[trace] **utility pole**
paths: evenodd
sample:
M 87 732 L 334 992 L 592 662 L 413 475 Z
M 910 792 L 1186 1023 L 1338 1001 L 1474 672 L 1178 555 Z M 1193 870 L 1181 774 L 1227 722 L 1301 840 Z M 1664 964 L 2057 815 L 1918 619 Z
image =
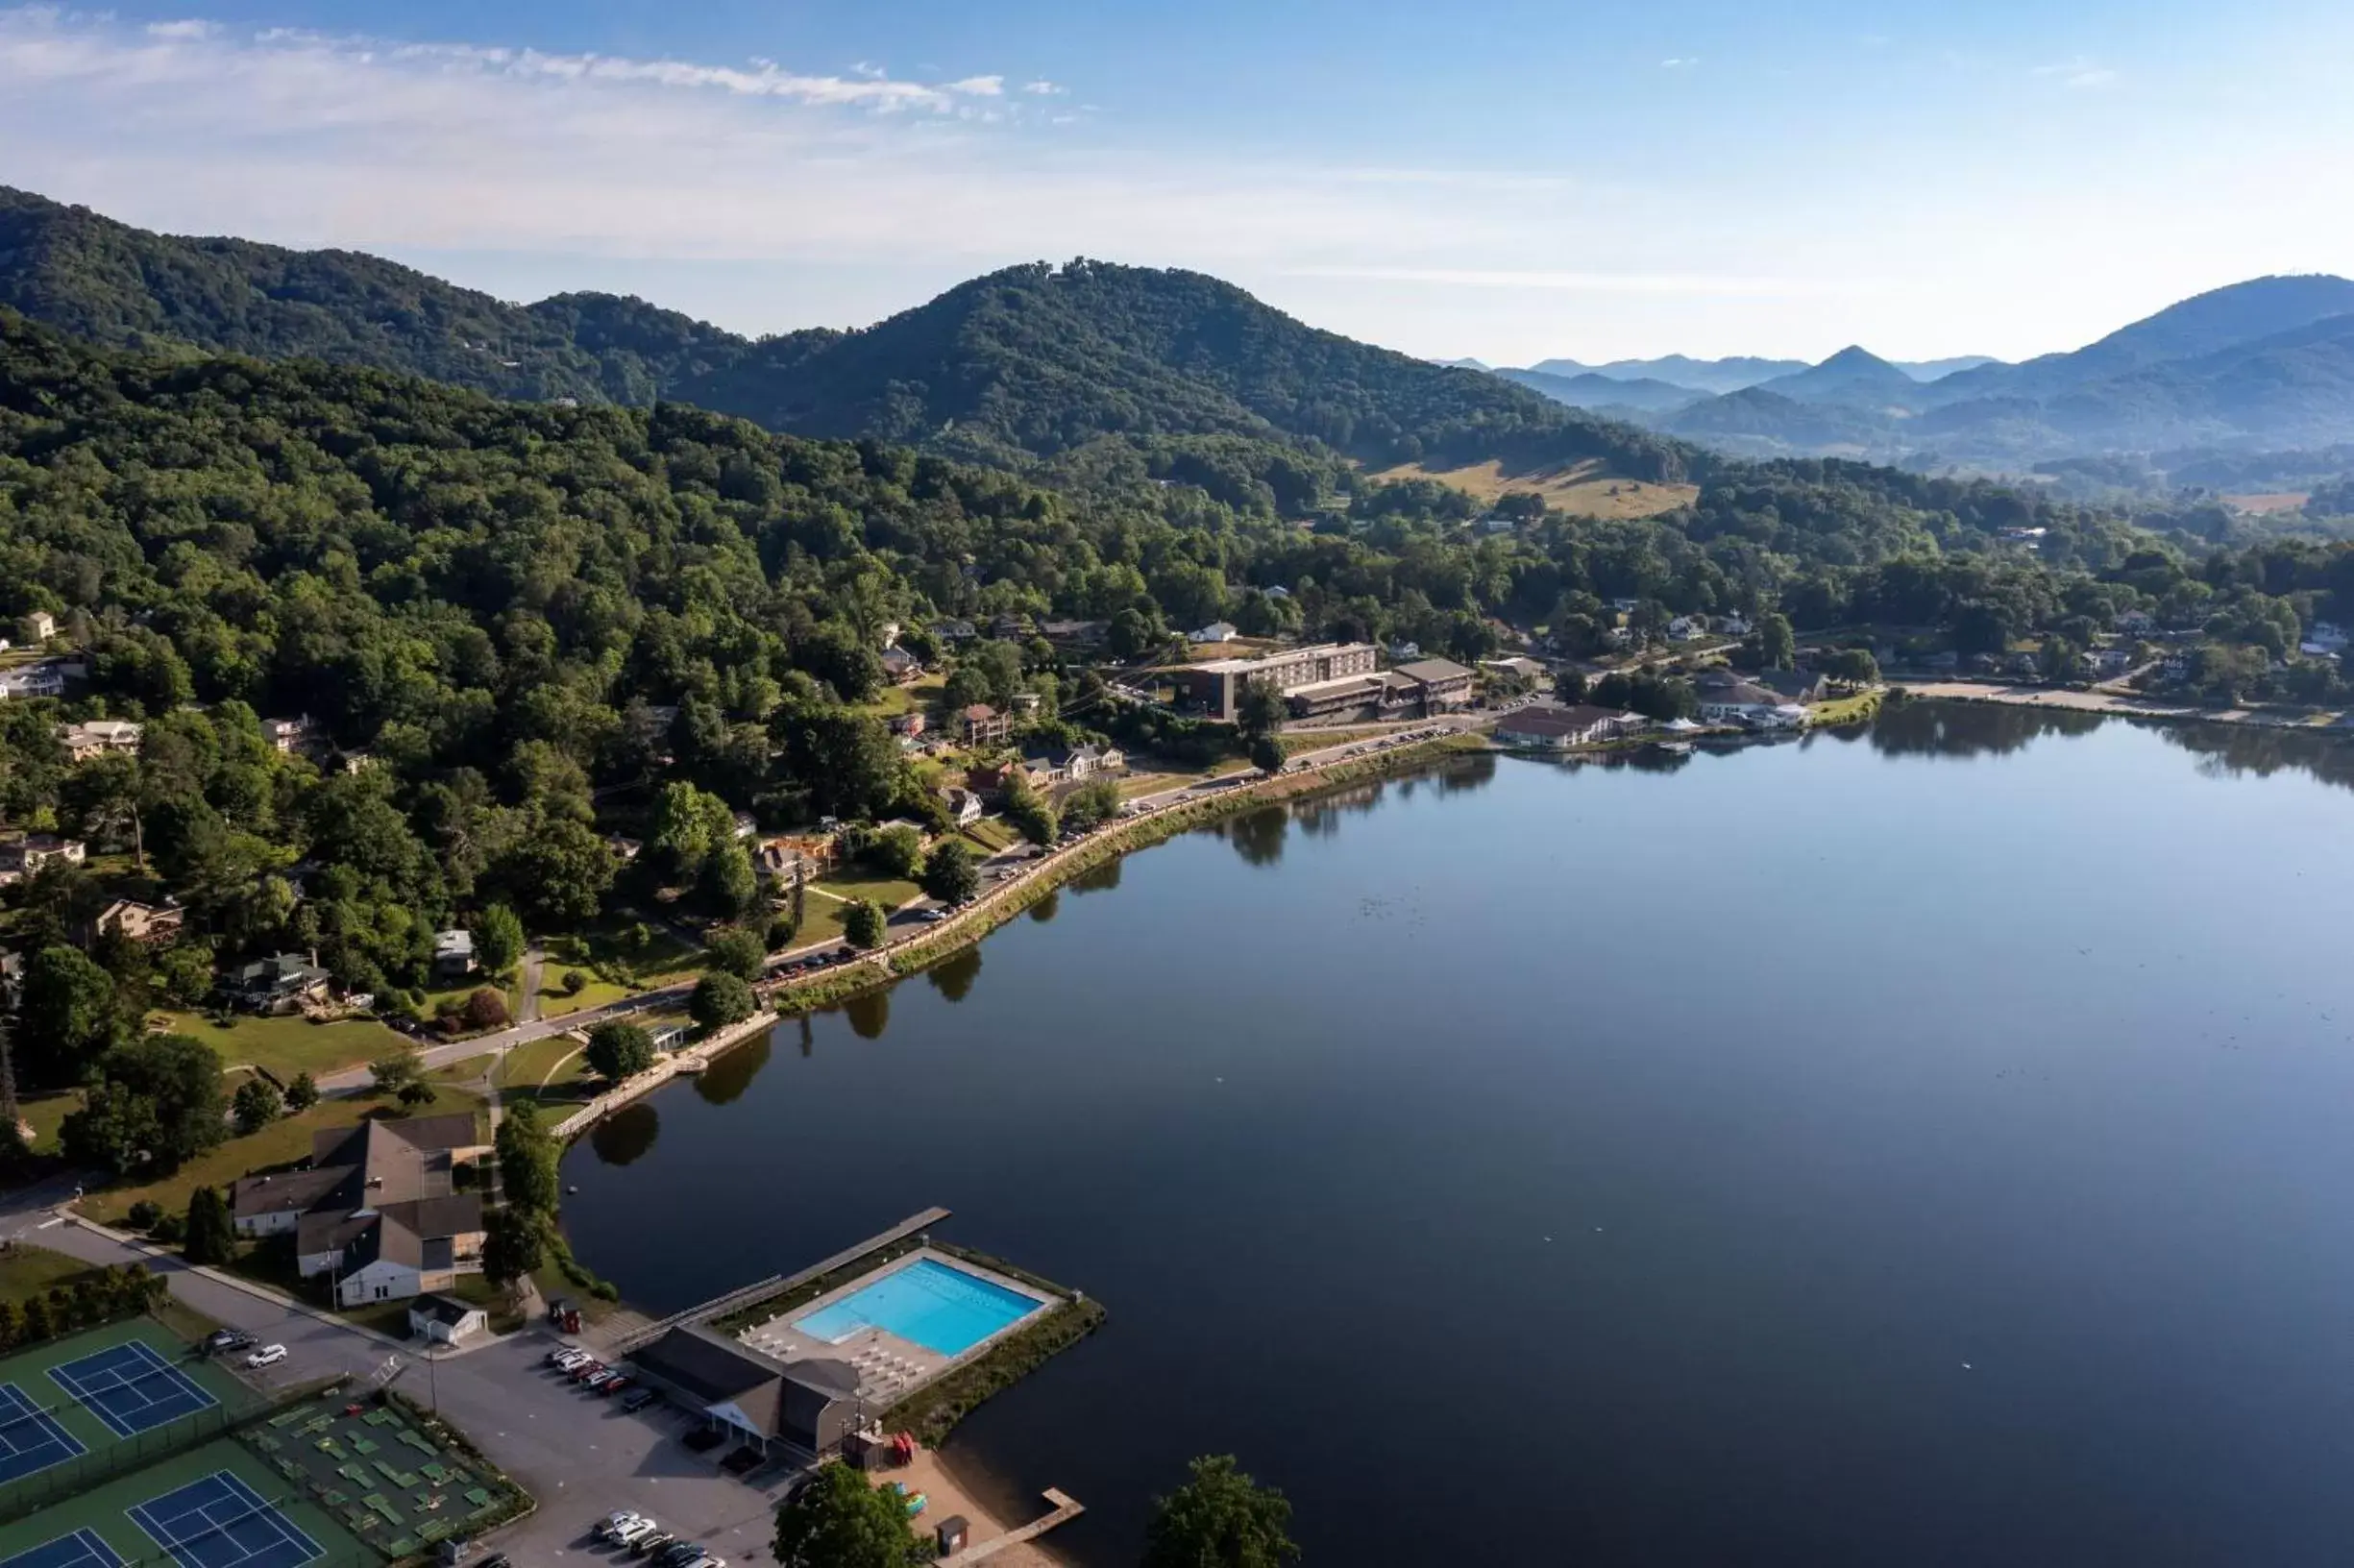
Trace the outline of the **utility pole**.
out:
M 12 1129 L 20 1129 L 22 1124 L 12 1061 L 12 1026 L 16 1001 L 13 983 L 0 973 L 0 1123 Z M 6 963 L 12 955 L 0 955 L 0 963 Z

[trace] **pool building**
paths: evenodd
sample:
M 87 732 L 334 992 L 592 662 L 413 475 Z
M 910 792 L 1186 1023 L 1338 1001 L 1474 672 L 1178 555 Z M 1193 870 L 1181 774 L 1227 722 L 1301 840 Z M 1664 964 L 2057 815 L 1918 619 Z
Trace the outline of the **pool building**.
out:
M 1053 1294 L 926 1245 L 888 1262 L 831 1290 L 731 1335 L 702 1323 L 677 1325 L 630 1354 L 640 1376 L 698 1409 L 750 1446 L 826 1455 L 915 1392 L 1060 1304 Z

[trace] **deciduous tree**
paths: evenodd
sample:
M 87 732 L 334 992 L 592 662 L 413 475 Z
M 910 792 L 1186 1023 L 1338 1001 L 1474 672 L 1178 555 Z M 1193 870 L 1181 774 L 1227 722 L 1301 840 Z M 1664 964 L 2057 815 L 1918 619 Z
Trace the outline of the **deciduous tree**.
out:
M 1287 1536 L 1291 1506 L 1279 1490 L 1260 1487 L 1249 1475 L 1240 1472 L 1233 1456 L 1216 1456 L 1192 1460 L 1189 1482 L 1168 1496 L 1157 1499 L 1147 1532 L 1141 1568 L 1276 1568 L 1299 1558 L 1299 1548 Z
M 606 1020 L 590 1031 L 583 1055 L 591 1069 L 609 1081 L 618 1082 L 649 1068 L 654 1062 L 655 1050 L 651 1035 L 640 1025 L 621 1020 Z

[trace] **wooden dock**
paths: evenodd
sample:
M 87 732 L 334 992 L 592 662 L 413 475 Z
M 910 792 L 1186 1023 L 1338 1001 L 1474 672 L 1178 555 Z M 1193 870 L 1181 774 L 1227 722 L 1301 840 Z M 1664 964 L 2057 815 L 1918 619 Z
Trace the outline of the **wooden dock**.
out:
M 1084 1506 L 1056 1488 L 1049 1488 L 1042 1494 L 1052 1510 L 1028 1524 L 987 1541 L 976 1543 L 956 1554 L 937 1560 L 941 1568 L 981 1561 L 1005 1549 L 1031 1541 L 1084 1512 Z

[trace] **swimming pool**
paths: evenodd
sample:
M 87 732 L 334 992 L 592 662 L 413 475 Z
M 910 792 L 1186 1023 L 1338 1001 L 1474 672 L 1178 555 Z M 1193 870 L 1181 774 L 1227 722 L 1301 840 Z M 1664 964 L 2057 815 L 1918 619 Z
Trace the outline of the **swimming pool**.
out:
M 878 1328 L 939 1355 L 955 1357 L 1043 1306 L 1042 1301 L 931 1259 L 922 1258 L 793 1323 L 797 1332 L 835 1344 L 865 1329 Z

